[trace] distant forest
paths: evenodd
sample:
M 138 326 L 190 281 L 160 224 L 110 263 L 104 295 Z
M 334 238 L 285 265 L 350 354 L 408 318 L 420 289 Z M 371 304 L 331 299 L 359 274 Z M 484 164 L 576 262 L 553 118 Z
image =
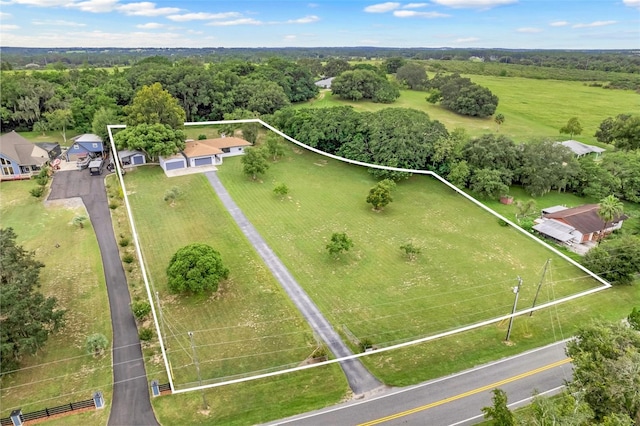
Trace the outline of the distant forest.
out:
M 534 50 L 488 49 L 420 48 L 337 47 L 299 48 L 109 48 L 37 48 L 1 47 L 2 61 L 2 70 L 60 66 L 71 68 L 86 66 L 99 67 L 130 66 L 150 56 L 162 56 L 174 60 L 186 58 L 197 58 L 203 62 L 214 63 L 232 58 L 257 63 L 276 57 L 292 60 L 308 58 L 324 60 L 338 58 L 349 60 L 381 60 L 392 57 L 422 60 L 434 59 L 439 60 L 473 60 L 518 65 L 572 69 L 640 74 L 640 50 Z

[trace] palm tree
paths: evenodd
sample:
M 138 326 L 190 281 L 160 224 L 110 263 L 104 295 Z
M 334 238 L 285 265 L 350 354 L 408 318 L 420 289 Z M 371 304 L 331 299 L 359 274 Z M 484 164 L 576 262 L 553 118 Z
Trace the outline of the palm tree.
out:
M 599 201 L 598 215 L 604 222 L 603 228 L 599 239 L 600 242 L 604 236 L 604 232 L 610 223 L 611 222 L 622 215 L 624 210 L 624 206 L 622 202 L 617 198 L 613 195 L 610 195 Z

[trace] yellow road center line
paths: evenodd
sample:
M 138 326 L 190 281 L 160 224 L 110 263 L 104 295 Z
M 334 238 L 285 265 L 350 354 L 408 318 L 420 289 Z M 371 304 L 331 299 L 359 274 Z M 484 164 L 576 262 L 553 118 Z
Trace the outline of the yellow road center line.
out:
M 542 372 L 562 365 L 570 362 L 572 358 L 567 358 L 512 377 L 478 388 L 444 399 L 428 404 L 388 416 L 360 424 L 359 426 L 370 426 L 375 425 L 399 418 L 422 411 L 441 405 L 469 396 L 482 392 L 496 388 L 505 384 L 513 382 Z

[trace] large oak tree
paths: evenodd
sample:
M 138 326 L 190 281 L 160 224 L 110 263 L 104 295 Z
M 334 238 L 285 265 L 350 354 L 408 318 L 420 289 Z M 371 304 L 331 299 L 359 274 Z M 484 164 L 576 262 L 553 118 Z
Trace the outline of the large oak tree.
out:
M 59 308 L 55 297 L 46 297 L 38 291 L 40 270 L 45 265 L 35 259 L 34 253 L 28 251 L 16 244 L 16 235 L 12 228 L 0 229 L 0 371 L 5 372 L 16 369 L 24 355 L 33 354 L 45 344 L 50 334 L 61 328 L 64 324 L 65 310 Z

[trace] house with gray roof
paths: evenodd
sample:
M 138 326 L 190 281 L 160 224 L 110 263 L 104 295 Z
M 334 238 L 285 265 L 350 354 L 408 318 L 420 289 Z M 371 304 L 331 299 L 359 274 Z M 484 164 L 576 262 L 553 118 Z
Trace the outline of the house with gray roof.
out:
M 48 152 L 44 149 L 34 144 L 14 131 L 0 135 L 0 180 L 28 179 L 34 175 L 38 174 L 40 170 L 49 160 Z
M 580 157 L 594 153 L 596 158 L 603 152 L 606 150 L 597 146 L 589 145 L 585 144 L 578 141 L 572 140 L 566 140 L 568 141 L 560 142 L 563 146 L 568 148 L 578 157 Z
M 83 134 L 71 139 L 73 143 L 66 153 L 66 157 L 67 161 L 77 160 L 89 156 L 94 157 L 101 156 L 104 150 L 102 139 L 98 135 L 92 134 Z

